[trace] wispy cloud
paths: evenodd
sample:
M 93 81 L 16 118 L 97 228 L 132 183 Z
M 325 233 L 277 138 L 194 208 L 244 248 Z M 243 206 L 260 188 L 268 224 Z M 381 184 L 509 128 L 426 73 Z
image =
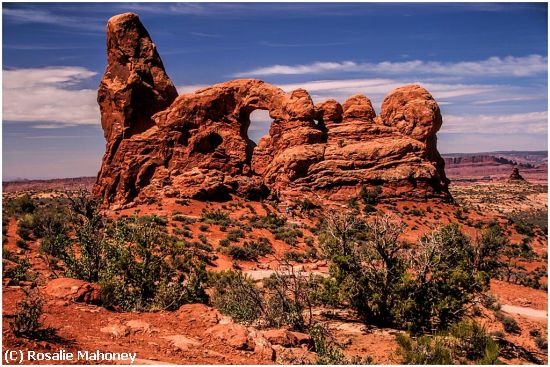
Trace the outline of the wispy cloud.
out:
M 76 28 L 91 31 L 97 31 L 104 32 L 105 28 L 105 25 L 99 22 L 91 20 L 85 17 L 75 17 L 63 15 L 49 11 L 29 8 L 13 8 L 3 7 L 3 15 L 7 20 L 18 23 L 35 23 L 52 25 L 61 27 Z
M 529 55 L 521 57 L 508 56 L 504 57 L 491 57 L 485 60 L 452 62 L 424 61 L 418 60 L 399 62 L 386 61 L 377 63 L 360 63 L 352 61 L 332 62 L 317 62 L 300 65 L 272 65 L 234 74 L 237 77 L 247 77 L 277 75 L 294 75 L 353 72 L 371 72 L 383 74 L 421 74 L 459 76 L 506 76 L 525 77 L 547 73 L 547 57 L 539 55 Z
M 196 36 L 200 37 L 213 38 L 220 38 L 223 36 L 219 34 L 208 33 L 200 32 L 190 32 L 190 34 Z
M 267 41 L 259 41 L 259 45 L 268 47 L 277 48 L 290 48 L 313 47 L 322 47 L 335 46 L 346 45 L 351 43 L 351 41 L 326 42 L 312 43 L 286 43 Z
M 495 93 L 502 89 L 502 85 L 480 84 L 444 83 L 438 82 L 422 82 L 416 79 L 408 78 L 392 79 L 382 78 L 351 79 L 323 80 L 278 85 L 283 89 L 288 92 L 298 88 L 305 88 L 316 102 L 330 98 L 343 102 L 351 95 L 359 93 L 369 96 L 375 105 L 379 105 L 384 97 L 392 90 L 400 86 L 407 84 L 420 84 L 429 90 L 434 96 L 440 104 L 445 104 L 448 100 L 470 96 L 477 96 L 484 94 L 494 98 Z
M 467 133 L 471 134 L 478 133 L 520 134 L 547 134 L 548 116 L 547 111 L 533 112 L 510 114 L 501 114 L 459 115 L 445 115 L 442 132 L 447 133 Z
M 96 99 L 97 91 L 92 89 L 78 88 L 81 83 L 96 75 L 97 73 L 83 67 L 49 67 L 45 68 L 38 68 L 3 70 L 3 120 L 8 121 L 35 122 L 48 122 L 34 127 L 47 128 L 53 128 L 71 125 L 94 124 L 99 124 L 100 116 Z

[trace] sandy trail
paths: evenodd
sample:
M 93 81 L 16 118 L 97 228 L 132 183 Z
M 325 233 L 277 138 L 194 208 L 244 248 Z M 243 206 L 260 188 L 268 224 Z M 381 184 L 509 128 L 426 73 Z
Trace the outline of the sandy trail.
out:
M 509 305 L 501 305 L 501 310 L 510 314 L 514 314 L 527 317 L 539 319 L 543 319 L 548 320 L 548 314 L 546 310 L 539 310 L 531 308 Z

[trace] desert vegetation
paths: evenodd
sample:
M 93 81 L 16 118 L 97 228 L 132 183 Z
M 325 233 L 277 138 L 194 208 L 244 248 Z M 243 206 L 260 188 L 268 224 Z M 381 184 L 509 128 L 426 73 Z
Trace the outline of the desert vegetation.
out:
M 155 214 L 110 216 L 100 209 L 100 202 L 83 191 L 45 200 L 23 195 L 5 201 L 3 227 L 5 241 L 10 218 L 16 222 L 17 252 L 5 250 L 3 276 L 10 284 L 35 285 L 41 281 L 26 255 L 36 243 L 39 255 L 54 277 L 68 277 L 99 285 L 102 306 L 114 312 L 136 311 L 145 312 L 178 310 L 182 305 L 200 303 L 214 307 L 233 321 L 258 330 L 284 329 L 309 334 L 308 350 L 315 353 L 315 359 L 306 361 L 322 364 L 366 364 L 374 361 L 369 354 L 354 355 L 345 352 L 345 347 L 319 315 L 328 310 L 346 310 L 366 326 L 396 330 L 396 354 L 405 364 L 470 363 L 494 364 L 510 346 L 502 341 L 523 331 L 514 318 L 501 311 L 497 301 L 488 293 L 491 279 L 513 280 L 518 275 L 513 260 L 539 256 L 530 249 L 529 242 L 513 243 L 508 234 L 510 223 L 494 221 L 477 226 L 474 234 L 465 234 L 458 222 L 443 224 L 411 241 L 406 239 L 408 228 L 393 211 L 365 210 L 367 206 L 380 207 L 377 190 L 364 190 L 358 195 L 356 205 L 347 211 L 322 210 L 303 204 L 300 214 L 312 215 L 308 226 L 300 226 L 277 213 L 272 205 L 262 204 L 263 213 L 249 204 L 233 202 L 204 210 L 197 217 L 181 211 L 173 211 L 171 215 Z M 26 338 L 40 338 L 48 329 L 41 324 L 42 301 L 34 292 L 20 302 L 10 327 L 15 336 Z M 276 260 L 278 265 L 265 278 L 252 278 L 239 264 L 243 262 L 258 263 L 267 257 Z M 498 322 L 504 333 L 489 333 L 478 318 L 488 311 Z M 323 274 L 307 271 L 299 263 L 322 260 L 329 269 Z M 227 256 L 234 268 L 220 271 L 213 265 L 218 256 Z M 539 350 L 547 347 L 545 337 L 536 329 L 529 334 Z M 541 235 L 538 229 L 523 229 L 512 226 L 523 237 Z M 434 209 L 413 207 L 406 212 L 433 213 Z M 283 254 L 276 252 L 281 243 L 287 246 Z M 302 360 L 288 357 L 287 363 L 297 363 Z M 230 215 L 235 209 L 249 214 Z

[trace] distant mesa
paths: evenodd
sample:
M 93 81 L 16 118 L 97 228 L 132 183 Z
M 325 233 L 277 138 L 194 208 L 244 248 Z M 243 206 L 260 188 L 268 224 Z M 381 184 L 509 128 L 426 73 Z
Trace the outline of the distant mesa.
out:
M 266 197 L 288 200 L 307 198 L 315 202 L 326 200 L 339 201 L 355 196 L 362 186 L 382 188 L 381 197 L 420 200 L 435 198 L 449 201 L 448 183 L 444 168 L 444 162 L 437 150 L 436 134 L 443 122 L 438 104 L 427 90 L 417 85 L 408 85 L 393 90 L 385 97 L 378 117 L 368 97 L 359 94 L 351 97 L 342 105 L 333 99 L 315 105 L 306 90 L 298 89 L 288 93 L 277 87 L 256 79 L 234 80 L 214 85 L 189 94 L 178 95 L 152 40 L 136 14 L 126 13 L 111 18 L 107 25 L 107 52 L 108 64 L 98 91 L 98 100 L 107 147 L 93 191 L 104 199 L 105 204 L 127 204 L 162 197 L 183 197 L 207 200 L 223 200 L 233 194 L 251 198 Z M 256 144 L 248 136 L 251 112 L 258 109 L 268 111 L 272 121 L 269 132 Z

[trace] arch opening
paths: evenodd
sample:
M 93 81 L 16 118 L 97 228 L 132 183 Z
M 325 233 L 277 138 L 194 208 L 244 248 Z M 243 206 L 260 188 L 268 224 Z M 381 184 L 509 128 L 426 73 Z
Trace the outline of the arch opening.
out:
M 257 109 L 252 111 L 249 115 L 249 124 L 247 130 L 247 135 L 248 139 L 252 140 L 256 145 L 262 137 L 269 134 L 270 127 L 273 120 L 270 118 L 268 110 Z
M 270 127 L 273 121 L 269 115 L 269 112 L 265 109 L 255 107 L 250 109 L 250 107 L 242 110 L 239 118 L 241 126 L 241 137 L 246 140 L 247 145 L 246 149 L 247 163 L 250 164 L 252 159 L 253 152 L 261 138 L 269 134 Z

